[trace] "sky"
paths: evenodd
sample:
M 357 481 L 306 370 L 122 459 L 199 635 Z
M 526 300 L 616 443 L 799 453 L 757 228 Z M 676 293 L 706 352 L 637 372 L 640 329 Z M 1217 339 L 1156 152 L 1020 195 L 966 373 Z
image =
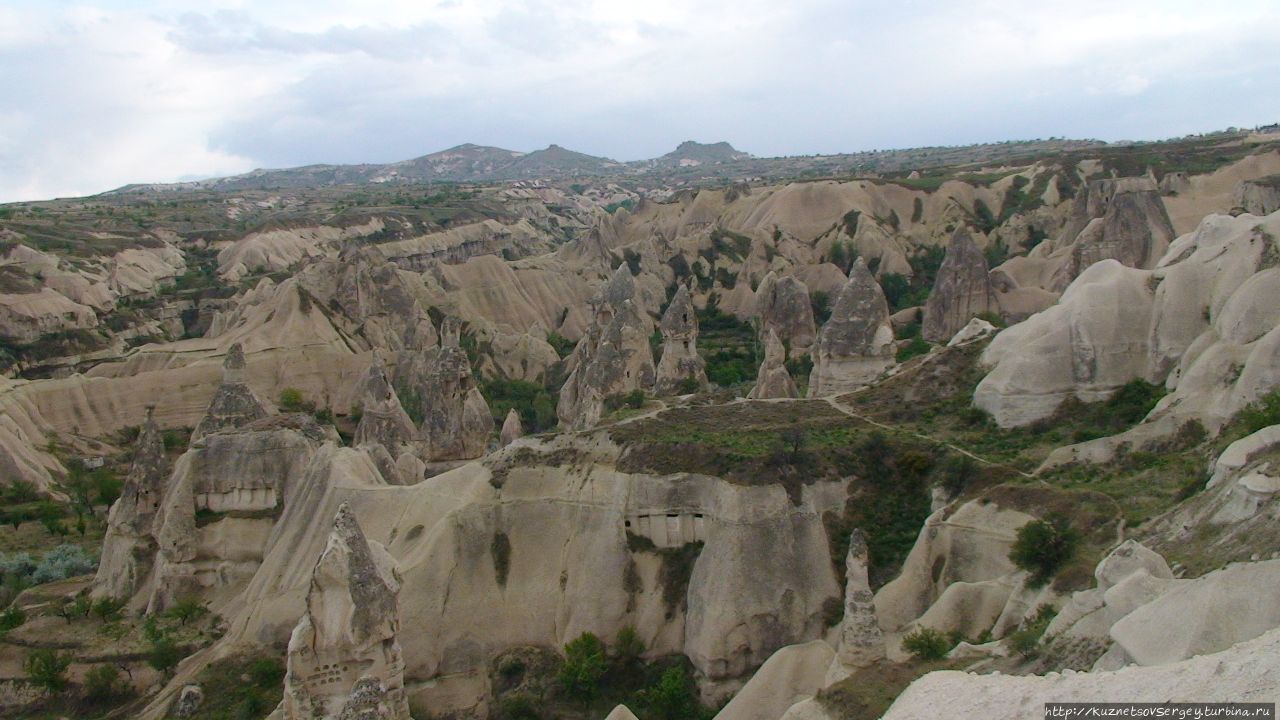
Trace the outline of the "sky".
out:
M 1280 3 L 1270 0 L 1219 2 L 1156 0 L 941 1 L 907 0 L 555 0 L 257 0 L 0 0 L 0 203 L 92 194 L 135 182 L 168 182 L 315 163 L 388 162 L 407 159 L 468 142 L 530 152 L 553 143 L 595 155 L 632 160 L 662 155 L 684 140 L 721 141 L 759 156 L 798 155 L 1037 138 L 1155 139 L 1280 121 Z

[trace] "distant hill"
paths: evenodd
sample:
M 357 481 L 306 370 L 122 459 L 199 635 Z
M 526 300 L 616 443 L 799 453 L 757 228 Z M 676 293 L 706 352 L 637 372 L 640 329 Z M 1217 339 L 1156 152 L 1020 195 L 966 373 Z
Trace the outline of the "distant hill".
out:
M 677 167 L 694 167 L 706 164 L 728 163 L 752 158 L 750 154 L 736 150 L 730 143 L 724 141 L 706 144 L 690 140 L 681 143 L 675 150 L 649 162 Z

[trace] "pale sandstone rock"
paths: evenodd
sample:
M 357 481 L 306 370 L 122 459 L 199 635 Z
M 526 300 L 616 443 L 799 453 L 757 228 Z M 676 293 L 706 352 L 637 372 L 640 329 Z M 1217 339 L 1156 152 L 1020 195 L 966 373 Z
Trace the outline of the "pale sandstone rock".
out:
M 860 257 L 854 263 L 848 278 L 831 307 L 831 316 L 821 329 L 813 352 L 814 366 L 810 376 L 808 392 L 811 397 L 840 394 L 871 382 L 893 364 L 894 335 L 883 291 Z
M 519 414 L 514 407 L 509 411 L 503 422 L 500 433 L 500 446 L 505 447 L 524 435 Z
M 110 509 L 107 528 L 93 590 L 95 596 L 125 599 L 130 598 L 140 589 L 151 570 L 157 548 L 153 526 L 166 490 L 169 468 L 160 431 L 155 423 L 153 411 L 149 413 L 134 444 L 134 459 L 120 496 Z
M 986 259 L 966 227 L 960 226 L 954 233 L 947 247 L 946 254 L 925 307 L 922 329 L 922 336 L 931 342 L 946 342 L 966 325 L 971 318 L 983 313 L 997 311 L 998 307 L 988 274 Z
M 636 716 L 624 705 L 619 704 L 606 716 L 605 720 L 638 720 Z
M 705 363 L 697 353 L 696 344 L 698 333 L 698 323 L 695 309 L 687 286 L 680 285 L 660 323 L 660 328 L 664 341 L 662 356 L 656 370 L 656 391 L 658 395 L 674 394 L 684 380 L 692 380 L 700 388 L 706 385 Z
M 793 645 L 782 648 L 769 657 L 743 688 L 716 716 L 716 720 L 778 720 L 794 704 L 812 696 L 824 686 L 827 669 L 835 658 L 835 654 L 826 642 L 817 640 L 801 645 Z
M 770 328 L 765 331 L 764 341 L 765 355 L 758 372 L 756 383 L 748 394 L 751 399 L 795 398 L 800 395 L 785 365 L 785 350 L 781 341 L 774 330 Z
M 222 382 L 207 409 L 204 416 L 192 432 L 191 439 L 193 443 L 206 435 L 223 429 L 240 427 L 266 416 L 266 409 L 245 381 L 245 356 L 240 344 L 231 345 L 224 360 Z
M 380 544 L 368 541 L 347 504 L 340 505 L 328 542 L 314 568 L 307 597 L 306 611 L 290 637 L 282 718 L 292 720 L 410 720 L 404 685 L 404 666 L 399 639 L 400 622 L 398 596 L 402 582 L 393 559 Z
M 1170 219 L 1153 181 L 1146 177 L 1096 180 L 1090 182 L 1084 192 L 1078 193 L 1063 238 L 1069 251 L 1052 290 L 1064 288 L 1085 269 L 1102 260 L 1113 259 L 1128 267 L 1152 268 L 1164 254 L 1175 235 Z
M 989 322 L 980 318 L 974 318 L 958 332 L 947 342 L 947 347 L 954 347 L 964 345 L 990 336 L 998 332 L 997 328 Z
M 413 358 L 407 367 L 402 364 L 396 371 L 396 383 L 400 393 L 417 400 L 421 409 L 423 420 L 419 436 L 425 445 L 428 458 L 432 461 L 471 459 L 483 455 L 493 428 L 493 420 L 488 405 L 478 387 L 467 355 L 459 343 L 459 329 L 455 321 L 446 320 L 440 347 L 429 349 L 418 358 Z
M 867 573 L 868 551 L 865 540 L 860 530 L 854 530 L 849 543 L 849 549 L 846 560 L 846 584 L 844 600 L 844 615 L 839 627 L 839 640 L 837 648 L 837 658 L 842 665 L 852 668 L 864 667 L 885 656 L 884 640 L 876 616 L 873 593 L 871 592 Z
M 1242 181 L 1237 187 L 1233 198 L 1235 207 L 1247 213 L 1259 216 L 1268 215 L 1280 209 L 1280 176 L 1274 175 L 1259 179 Z
M 16 294 L 0 294 L 0 337 L 13 342 L 28 344 L 49 333 L 73 329 L 89 329 L 97 326 L 97 318 L 92 308 L 75 302 L 49 288 L 41 288 L 37 292 Z
M 788 358 L 807 353 L 816 336 L 816 328 L 808 288 L 798 279 L 792 276 L 779 277 L 771 271 L 761 282 L 755 293 L 755 308 L 761 324 L 762 332 L 774 331 L 789 349 Z

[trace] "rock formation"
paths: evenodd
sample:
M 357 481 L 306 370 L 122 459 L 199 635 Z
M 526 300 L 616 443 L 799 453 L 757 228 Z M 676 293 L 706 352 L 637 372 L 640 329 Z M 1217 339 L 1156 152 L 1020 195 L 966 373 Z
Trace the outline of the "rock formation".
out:
M 398 635 L 400 624 L 398 601 L 401 580 L 394 560 L 381 545 L 368 541 L 347 504 L 340 505 L 328 541 L 312 572 L 305 612 L 289 639 L 287 669 L 281 717 L 286 720 L 410 720 L 404 686 L 404 667 Z
M 854 263 L 848 279 L 839 292 L 831 308 L 831 315 L 820 331 L 814 351 L 814 366 L 810 376 L 808 393 L 812 397 L 844 393 L 872 381 L 893 363 L 894 335 L 883 290 L 859 257 Z
M 662 356 L 656 371 L 657 380 L 656 391 L 659 395 L 675 394 L 681 390 L 682 385 L 691 383 L 702 389 L 706 384 L 705 363 L 697 352 L 698 323 L 695 309 L 688 288 L 681 284 L 660 323 L 660 328 L 664 341 Z
M 864 667 L 885 656 L 885 646 L 875 611 L 874 597 L 870 589 L 867 570 L 868 562 L 868 549 L 861 531 L 854 530 L 850 540 L 846 563 L 846 586 L 844 600 L 844 616 L 839 627 L 839 639 L 837 647 L 837 658 L 842 665 L 849 668 Z
M 561 390 L 557 407 L 557 414 L 563 426 L 574 429 L 585 429 L 595 425 L 602 415 L 605 399 L 635 390 L 647 390 L 653 387 L 656 373 L 649 341 L 651 322 L 634 300 L 634 283 L 625 264 L 619 267 L 601 295 L 593 301 L 596 321 L 579 342 L 569 360 L 572 369 Z
M 1243 181 L 1237 186 L 1234 199 L 1235 207 L 1245 212 L 1258 216 L 1268 215 L 1280 209 L 1280 175 L 1274 175 L 1254 180 Z
M 931 342 L 946 342 L 974 317 L 987 312 L 997 312 L 998 304 L 988 275 L 989 271 L 985 257 L 974 241 L 967 228 L 962 226 L 954 231 L 925 308 L 922 329 L 923 338 Z
M 224 360 L 222 381 L 208 407 L 204 416 L 192 432 L 191 439 L 193 443 L 206 435 L 223 429 L 240 427 L 267 415 L 266 409 L 248 385 L 244 376 L 246 362 L 242 347 L 236 342 L 228 350 Z
M 405 446 L 413 445 L 418 432 L 384 373 L 380 357 L 376 353 L 365 378 L 360 394 L 361 417 L 354 436 L 354 445 L 380 444 L 394 455 L 398 455 Z
M 134 445 L 134 459 L 118 499 L 111 507 L 99 565 L 94 582 L 94 594 L 102 597 L 129 598 L 139 589 L 150 572 L 156 551 L 153 524 L 165 492 L 169 468 L 160 431 L 155 423 L 153 407 L 148 409 L 147 418 Z
M 523 436 L 523 430 L 520 419 L 520 415 L 515 408 L 511 408 L 505 418 L 500 431 L 500 446 L 505 447 L 517 439 Z
M 1067 253 L 1065 262 L 1058 272 L 1052 290 L 1061 290 L 1086 269 L 1101 260 L 1112 259 L 1128 267 L 1152 268 L 1167 249 L 1174 236 L 1172 224 L 1154 181 L 1147 177 L 1092 180 L 1084 191 L 1077 193 L 1067 225 L 1058 244 L 1061 252 Z
M 793 276 L 778 277 L 775 272 L 769 272 L 761 282 L 755 294 L 755 308 L 761 324 L 762 332 L 773 330 L 790 350 L 789 358 L 807 353 L 816 336 L 816 328 L 808 289 L 803 282 Z
M 433 462 L 472 459 L 484 454 L 494 424 L 488 405 L 477 385 L 467 353 L 460 345 L 460 326 L 455 320 L 447 319 L 441 332 L 441 346 L 430 349 L 420 357 L 397 369 L 396 383 L 402 394 L 408 394 L 421 410 L 422 420 L 419 436 L 423 442 L 428 459 Z
M 748 394 L 751 399 L 795 398 L 800 394 L 785 365 L 785 350 L 775 331 L 770 328 L 765 330 L 765 356 L 759 368 L 756 383 Z

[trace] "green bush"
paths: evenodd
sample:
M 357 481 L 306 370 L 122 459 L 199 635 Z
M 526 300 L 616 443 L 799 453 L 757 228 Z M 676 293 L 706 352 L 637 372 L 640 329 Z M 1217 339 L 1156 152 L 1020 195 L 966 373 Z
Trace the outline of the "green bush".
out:
M 1008 636 L 1009 646 L 1015 651 L 1024 656 L 1030 656 L 1034 654 L 1047 628 L 1058 612 L 1049 604 L 1043 604 L 1038 607 L 1035 615 L 1025 620 L 1019 628 Z
M 699 706 L 693 685 L 685 672 L 680 667 L 673 667 L 666 670 L 655 685 L 640 692 L 639 697 L 644 706 L 650 711 L 650 715 L 661 720 L 685 720 L 697 717 Z
M 249 667 L 249 675 L 253 684 L 259 688 L 271 690 L 279 687 L 283 679 L 286 670 L 284 664 L 275 658 L 260 658 L 253 661 Z
M 0 635 L 8 631 L 21 626 L 26 622 L 26 616 L 24 612 L 15 605 L 12 605 L 0 613 Z
M 1019 528 L 1009 558 L 1016 566 L 1031 573 L 1030 583 L 1032 587 L 1039 587 L 1052 578 L 1061 567 L 1074 556 L 1081 537 L 1064 515 L 1052 515 L 1047 519 L 1033 520 Z
M 208 613 L 208 609 L 196 599 L 192 598 L 182 598 L 164 612 L 165 616 L 174 619 L 178 620 L 181 625 L 185 625 L 190 621 L 203 616 Z
M 161 633 L 152 640 L 146 656 L 147 662 L 152 668 L 166 675 L 183 659 L 182 651 L 174 640 L 165 633 Z
M 71 665 L 71 656 L 49 649 L 35 649 L 25 658 L 23 667 L 30 681 L 35 685 L 51 692 L 59 692 L 67 686 L 66 670 Z
M 1244 409 L 1237 416 L 1246 434 L 1251 434 L 1271 425 L 1280 424 L 1280 389 L 1272 391 Z
M 566 695 L 574 699 L 588 702 L 598 695 L 600 688 L 600 681 L 607 669 L 604 645 L 595 634 L 587 632 L 565 645 L 565 659 L 558 674 L 558 680 Z
M 129 689 L 116 666 L 109 664 L 102 664 L 96 666 L 86 674 L 84 682 L 84 697 L 87 701 L 98 703 L 108 701 L 126 694 Z
M 123 608 L 125 607 L 126 600 L 108 597 L 103 597 L 93 602 L 91 612 L 103 622 L 105 623 L 117 620 L 121 617 Z
M 1105 405 L 1107 414 L 1127 426 L 1135 424 L 1142 420 L 1165 394 L 1165 387 L 1146 382 L 1141 379 L 1135 379 L 1122 386 L 1107 400 Z M 1280 412 L 1280 406 L 1276 409 Z
M 645 644 L 640 638 L 634 626 L 628 625 L 620 630 L 615 641 L 615 654 L 623 663 L 637 662 L 645 650 Z
M 900 363 L 905 362 L 915 357 L 926 354 L 931 350 L 932 346 L 920 337 L 916 336 L 911 339 L 909 343 L 896 352 L 896 360 Z
M 555 401 L 545 387 L 536 383 L 521 380 L 497 378 L 483 380 L 481 390 L 489 405 L 496 423 L 501 424 L 510 410 L 515 409 L 520 417 L 524 431 L 533 433 L 546 431 L 554 428 L 558 420 L 555 411 Z
M 921 627 L 915 631 L 905 636 L 902 641 L 902 648 L 908 652 L 918 661 L 932 661 L 944 658 L 953 646 L 946 635 L 936 629 Z
M 278 399 L 278 403 L 281 409 L 287 412 L 300 412 L 304 410 L 304 398 L 300 390 L 296 388 L 289 387 L 282 390 Z

